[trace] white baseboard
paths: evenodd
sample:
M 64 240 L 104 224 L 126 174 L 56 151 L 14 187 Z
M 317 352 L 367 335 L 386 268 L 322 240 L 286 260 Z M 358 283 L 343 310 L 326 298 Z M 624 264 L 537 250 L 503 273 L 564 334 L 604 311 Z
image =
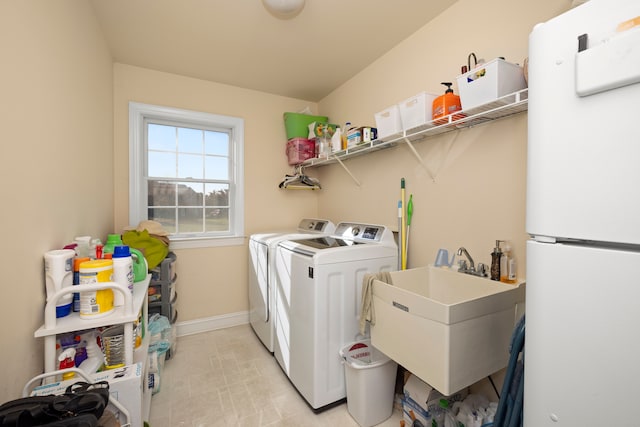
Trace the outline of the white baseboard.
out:
M 248 311 L 240 312 L 206 318 L 199 319 L 181 322 L 175 322 L 176 334 L 178 337 L 226 328 L 245 324 L 249 323 L 249 318 Z

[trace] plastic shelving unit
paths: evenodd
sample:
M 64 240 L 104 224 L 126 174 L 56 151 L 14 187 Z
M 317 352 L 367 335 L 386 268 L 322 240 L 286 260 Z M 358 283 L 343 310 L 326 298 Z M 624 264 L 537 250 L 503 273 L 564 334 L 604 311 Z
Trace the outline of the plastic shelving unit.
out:
M 124 341 L 132 344 L 125 347 L 125 364 L 129 365 L 139 362 L 146 366 L 149 341 L 149 333 L 145 334 L 141 345 L 134 350 L 133 345 L 133 325 L 138 320 L 141 310 L 144 330 L 148 330 L 147 324 L 148 320 L 147 291 L 152 275 L 148 274 L 144 280 L 134 283 L 133 294 L 126 287 L 114 282 L 105 282 L 94 284 L 77 285 L 64 288 L 48 298 L 45 307 L 44 324 L 33 334 L 37 338 L 44 337 L 44 372 L 48 373 L 56 371 L 56 336 L 60 334 L 120 324 L 124 324 Z M 95 290 L 111 289 L 124 295 L 124 305 L 115 307 L 111 313 L 95 319 L 81 319 L 78 312 L 73 312 L 63 318 L 56 318 L 56 303 L 61 297 L 70 293 Z M 150 408 L 151 393 L 143 391 L 141 402 L 144 419 L 148 419 Z

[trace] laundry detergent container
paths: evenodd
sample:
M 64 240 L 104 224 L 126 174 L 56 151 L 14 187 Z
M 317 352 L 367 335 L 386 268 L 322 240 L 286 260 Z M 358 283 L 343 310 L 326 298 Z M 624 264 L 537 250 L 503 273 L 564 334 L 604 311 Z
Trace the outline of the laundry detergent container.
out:
M 370 339 L 366 339 L 349 344 L 340 350 L 340 356 L 343 360 L 345 368 L 345 378 L 347 397 L 347 408 L 349 413 L 361 427 L 368 427 L 376 425 L 390 417 L 393 411 L 395 385 L 397 370 L 397 364 L 388 357 L 371 345 Z

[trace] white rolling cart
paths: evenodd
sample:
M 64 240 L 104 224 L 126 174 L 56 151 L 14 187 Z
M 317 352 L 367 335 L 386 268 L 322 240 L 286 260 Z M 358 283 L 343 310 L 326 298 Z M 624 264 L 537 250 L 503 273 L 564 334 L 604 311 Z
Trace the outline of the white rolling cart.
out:
M 83 330 L 115 325 L 124 325 L 124 341 L 132 344 L 125 347 L 125 365 L 131 365 L 135 363 L 142 363 L 142 367 L 146 366 L 149 341 L 149 334 L 146 333 L 140 346 L 134 350 L 133 329 L 141 311 L 144 330 L 147 331 L 148 315 L 147 295 L 151 276 L 149 273 L 144 280 L 134 283 L 133 294 L 126 287 L 114 282 L 107 282 L 79 285 L 63 288 L 47 299 L 45 307 L 44 325 L 34 332 L 36 338 L 44 337 L 44 368 L 45 374 L 56 371 L 56 335 Z M 101 289 L 111 289 L 124 295 L 124 305 L 115 307 L 111 313 L 95 319 L 81 319 L 78 312 L 73 312 L 67 316 L 60 318 L 56 318 L 56 302 L 62 297 L 70 293 L 99 290 Z M 143 389 L 139 402 L 123 402 L 127 409 L 131 413 L 141 411 L 143 420 L 148 420 L 152 393 L 146 388 L 146 379 L 143 375 Z M 136 411 L 132 410 L 132 405 L 138 405 L 142 406 Z M 47 382 L 52 381 L 53 377 L 48 377 L 43 380 Z

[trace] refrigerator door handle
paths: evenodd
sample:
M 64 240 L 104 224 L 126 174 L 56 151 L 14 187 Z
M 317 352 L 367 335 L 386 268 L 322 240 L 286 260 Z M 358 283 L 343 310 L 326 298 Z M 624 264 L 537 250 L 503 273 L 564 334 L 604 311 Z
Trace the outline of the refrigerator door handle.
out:
M 532 235 L 531 238 L 532 240 L 543 243 L 557 243 L 556 237 L 548 236 L 536 235 Z

